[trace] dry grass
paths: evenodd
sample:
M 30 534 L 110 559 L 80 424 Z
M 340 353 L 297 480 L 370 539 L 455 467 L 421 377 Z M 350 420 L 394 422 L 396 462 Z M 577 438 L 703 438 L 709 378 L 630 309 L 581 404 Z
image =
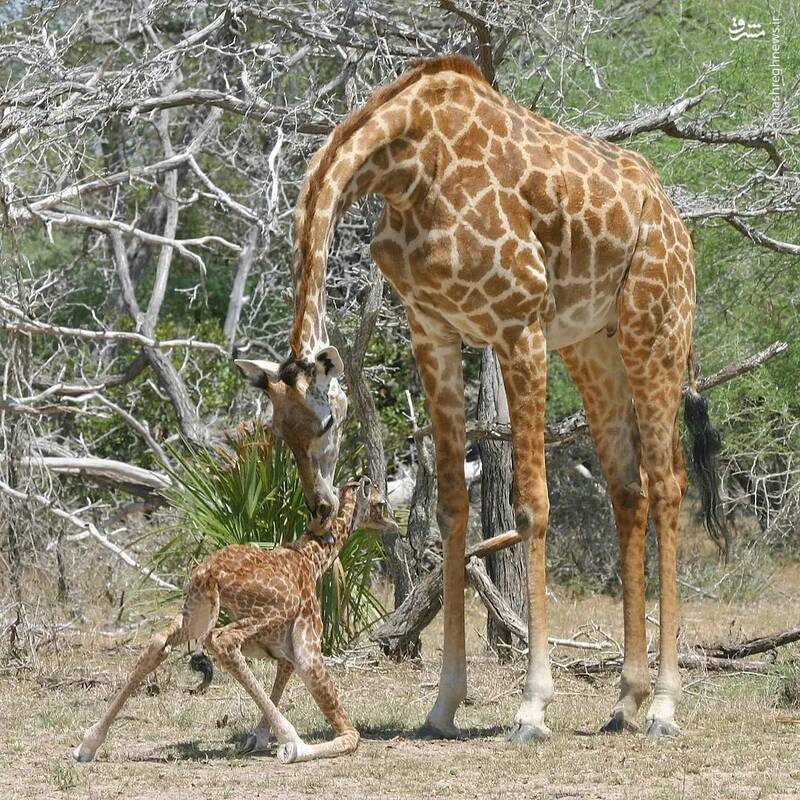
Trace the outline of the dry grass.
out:
M 158 673 L 159 694 L 140 693 L 132 699 L 93 765 L 74 765 L 69 754 L 131 664 L 149 629 L 112 638 L 94 633 L 64 634 L 27 672 L 0 671 L 0 675 L 0 798 L 141 798 L 340 797 L 504 797 L 514 792 L 526 797 L 567 798 L 743 798 L 800 797 L 800 727 L 779 703 L 781 676 L 685 674 L 686 693 L 678 716 L 684 735 L 674 740 L 653 742 L 636 735 L 609 737 L 595 735 L 615 696 L 614 675 L 589 681 L 556 672 L 557 696 L 549 712 L 552 740 L 530 746 L 507 745 L 502 732 L 515 713 L 523 665 L 498 666 L 481 641 L 484 620 L 480 605 L 471 600 L 468 630 L 470 701 L 459 713 L 457 723 L 469 730 L 470 738 L 455 743 L 416 740 L 415 731 L 434 699 L 439 655 L 439 632 L 433 627 L 427 634 L 422 665 L 395 665 L 362 653 L 334 672 L 343 700 L 364 737 L 354 757 L 283 767 L 272 757 L 234 758 L 231 742 L 255 723 L 253 703 L 225 677 L 220 675 L 204 698 L 189 697 L 183 689 L 194 681 L 183 659 L 174 659 Z M 795 625 L 800 570 L 786 568 L 762 597 L 738 603 L 695 599 L 684 604 L 684 636 L 687 643 L 754 635 Z M 615 638 L 621 638 L 621 604 L 607 597 L 569 598 L 558 594 L 551 606 L 553 634 L 567 637 L 590 620 Z M 329 736 L 329 730 L 298 682 L 291 682 L 284 705 L 300 733 L 313 740 Z M 273 667 L 259 664 L 256 668 L 268 681 Z M 86 688 L 86 677 L 95 676 L 101 683 Z M 798 653 L 787 648 L 782 661 Z

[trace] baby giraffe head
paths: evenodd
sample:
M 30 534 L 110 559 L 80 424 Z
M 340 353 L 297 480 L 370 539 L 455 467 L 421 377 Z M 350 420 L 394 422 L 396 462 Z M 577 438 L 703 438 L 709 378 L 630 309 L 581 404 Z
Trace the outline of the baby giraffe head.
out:
M 352 529 L 361 527 L 373 530 L 382 535 L 400 534 L 400 529 L 389 503 L 380 490 L 366 475 L 358 481 L 346 485 L 344 489 L 351 488 L 356 492 L 355 504 Z

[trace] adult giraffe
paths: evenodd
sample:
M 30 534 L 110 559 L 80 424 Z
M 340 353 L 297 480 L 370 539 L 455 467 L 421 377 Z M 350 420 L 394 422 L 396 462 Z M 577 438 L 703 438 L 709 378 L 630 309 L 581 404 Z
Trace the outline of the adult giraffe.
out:
M 696 433 L 695 454 L 707 458 L 715 442 L 704 403 L 696 392 L 690 358 L 695 290 L 691 239 L 648 162 L 636 153 L 561 128 L 494 91 L 473 63 L 457 56 L 421 61 L 338 125 L 311 162 L 296 210 L 294 253 L 295 310 L 290 357 L 283 363 L 236 361 L 272 398 L 275 433 L 293 449 L 309 507 L 322 523 L 336 511 L 332 479 L 347 402 L 338 384 L 343 365 L 325 330 L 327 249 L 337 220 L 356 199 L 368 194 L 382 195 L 386 204 L 371 247 L 372 256 L 402 300 L 408 318 L 415 360 L 425 390 L 434 433 L 439 498 L 438 519 L 444 550 L 444 650 L 438 697 L 425 725 L 432 735 L 455 736 L 454 713 L 466 695 L 464 628 L 464 541 L 469 507 L 463 468 L 465 437 L 461 344 L 494 347 L 500 360 L 512 424 L 517 529 L 527 540 L 529 653 L 524 695 L 510 738 L 523 742 L 549 735 L 543 714 L 554 692 L 549 662 L 545 592 L 545 538 L 549 508 L 545 476 L 544 429 L 547 350 L 558 350 L 580 391 L 611 496 L 619 533 L 623 579 L 625 654 L 619 698 L 603 730 L 635 729 L 635 715 L 650 689 L 645 633 L 644 536 L 649 504 L 658 533 L 660 585 L 660 666 L 645 730 L 652 737 L 679 732 L 673 716 L 680 689 L 677 655 L 676 539 L 678 514 L 686 482 L 677 418 L 686 366 L 691 383 L 687 401 Z M 712 471 L 703 474 L 713 516 L 717 494 Z

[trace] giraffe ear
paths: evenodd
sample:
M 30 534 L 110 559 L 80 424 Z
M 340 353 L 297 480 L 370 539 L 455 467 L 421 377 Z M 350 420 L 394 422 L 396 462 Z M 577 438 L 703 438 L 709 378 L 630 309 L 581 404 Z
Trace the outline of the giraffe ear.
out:
M 257 360 L 235 359 L 234 363 L 250 381 L 252 385 L 262 389 L 266 389 L 268 384 L 279 381 L 279 364 L 268 360 Z
M 341 377 L 344 371 L 343 362 L 340 355 L 335 347 L 329 345 L 321 349 L 315 356 L 315 362 L 318 376 L 327 378 L 328 380 Z
M 363 500 L 368 500 L 371 492 L 372 482 L 370 478 L 364 475 L 359 481 L 359 492 Z

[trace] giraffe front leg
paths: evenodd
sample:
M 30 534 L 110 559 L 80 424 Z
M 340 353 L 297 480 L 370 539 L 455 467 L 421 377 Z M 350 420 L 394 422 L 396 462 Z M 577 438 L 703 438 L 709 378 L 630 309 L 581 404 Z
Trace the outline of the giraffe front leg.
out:
M 270 722 L 267 716 L 263 715 L 255 729 L 247 735 L 237 750 L 237 754 L 242 755 L 269 751 L 274 743 L 270 728 Z M 269 700 L 277 707 L 279 704 L 285 688 L 293 672 L 293 666 L 291 662 L 285 659 L 278 659 L 274 681 Z
M 338 697 L 333 680 L 325 666 L 319 639 L 319 630 L 309 636 L 308 626 L 295 636 L 294 646 L 296 657 L 295 666 L 300 677 L 311 694 L 317 705 L 333 728 L 334 739 L 317 744 L 308 744 L 304 742 L 288 742 L 278 746 L 277 756 L 281 763 L 295 763 L 326 758 L 331 758 L 352 753 L 357 749 L 360 738 L 359 733 L 351 722 Z
M 285 625 L 286 621 L 278 611 L 260 618 L 244 618 L 212 632 L 206 641 L 206 646 L 226 671 L 239 682 L 252 698 L 262 713 L 262 721 L 275 735 L 279 744 L 290 742 L 302 742 L 292 724 L 280 712 L 259 683 L 250 669 L 242 653 L 242 648 L 245 643 L 265 637 L 274 632 L 276 628 Z
M 421 735 L 437 738 L 455 738 L 460 735 L 454 721 L 456 711 L 466 697 L 466 671 L 464 609 L 465 574 L 464 569 L 465 537 L 469 508 L 464 469 L 465 435 L 463 378 L 460 340 L 453 336 L 433 340 L 421 330 L 409 313 L 415 359 L 425 392 L 433 429 L 436 458 L 438 501 L 437 518 L 442 540 L 443 556 L 443 593 L 444 627 L 443 656 L 437 699 L 421 731 Z
M 522 702 L 516 715 L 509 739 L 514 742 L 527 742 L 546 738 L 551 734 L 545 722 L 545 710 L 554 693 L 549 658 L 545 571 L 545 544 L 549 513 L 544 454 L 544 428 L 547 362 L 545 341 L 540 326 L 536 323 L 523 331 L 517 340 L 505 347 L 498 347 L 498 353 L 511 417 L 515 492 L 515 517 L 517 529 L 526 542 L 528 609 L 528 662 Z

